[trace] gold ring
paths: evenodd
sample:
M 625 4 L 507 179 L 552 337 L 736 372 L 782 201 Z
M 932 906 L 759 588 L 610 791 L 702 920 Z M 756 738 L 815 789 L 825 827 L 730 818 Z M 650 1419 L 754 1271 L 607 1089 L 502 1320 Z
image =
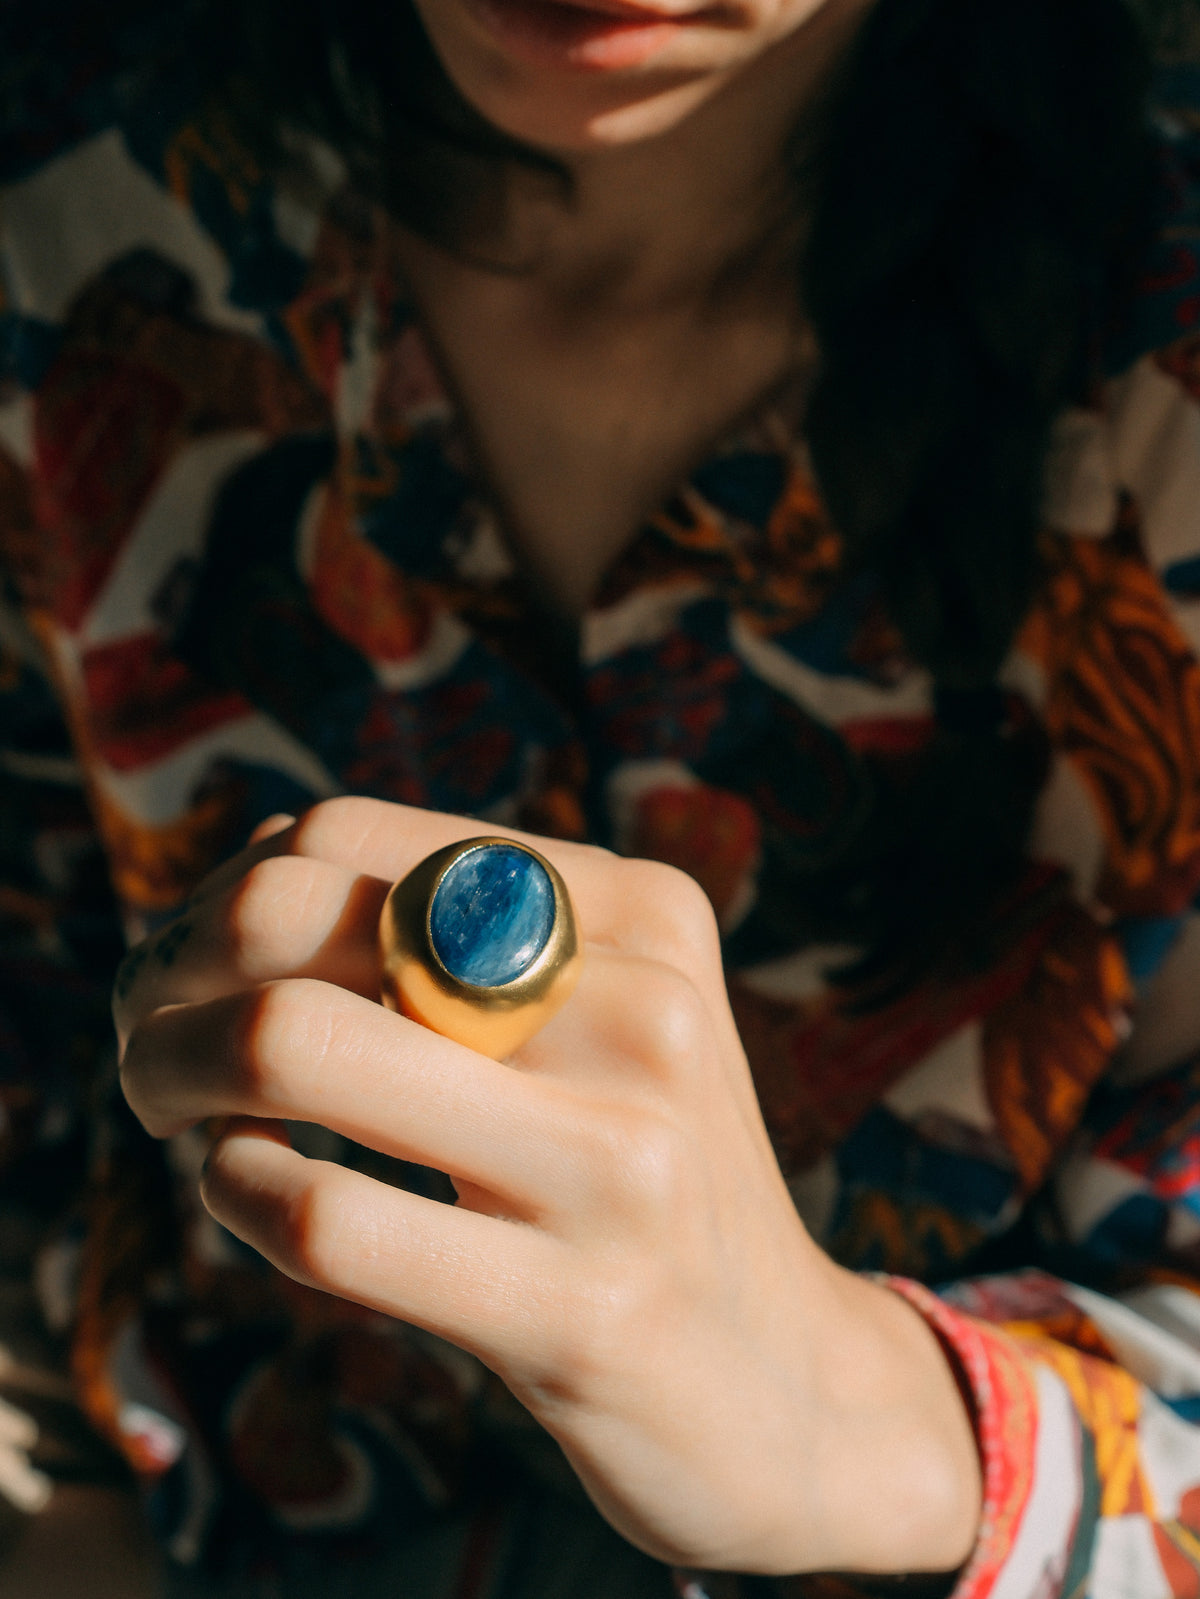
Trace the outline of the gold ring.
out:
M 483 1054 L 502 1060 L 535 1034 L 567 1000 L 578 978 L 582 961 L 574 915 L 567 887 L 552 864 L 532 848 L 507 838 L 487 836 L 465 840 L 435 851 L 392 887 L 382 910 L 379 929 L 384 1005 Z

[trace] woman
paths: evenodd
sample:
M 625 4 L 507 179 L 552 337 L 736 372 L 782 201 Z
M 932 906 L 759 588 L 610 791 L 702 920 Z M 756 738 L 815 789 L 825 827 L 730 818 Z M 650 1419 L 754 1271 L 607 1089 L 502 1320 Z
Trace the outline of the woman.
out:
M 852 1593 L 908 1573 L 955 1594 L 1189 1593 L 1196 1581 L 1193 1301 L 1146 1270 L 1187 1271 L 1196 889 L 1200 886 L 1200 672 L 1194 656 L 1196 301 L 1185 120 L 1150 129 L 1137 35 L 1120 0 L 1007 5 L 999 15 L 930 0 L 763 0 L 701 7 L 531 0 L 422 0 L 416 11 L 128 13 L 99 41 L 72 15 L 70 88 L 21 40 L 4 218 L 20 375 L 8 544 L 25 617 L 64 708 L 116 886 L 139 942 L 116 983 L 124 1091 L 146 1130 L 171 1145 L 184 1206 L 205 1153 L 202 1214 L 163 1226 L 167 1182 L 128 1127 L 102 1155 L 80 1283 L 76 1362 L 92 1415 L 150 1477 L 177 1557 L 262 1543 L 264 1522 L 304 1539 L 409 1516 L 473 1466 L 472 1425 L 508 1460 L 522 1447 L 504 1396 L 422 1332 L 474 1355 L 552 1436 L 605 1519 L 657 1563 L 731 1573 L 845 1573 Z M 581 985 L 563 1010 L 503 1065 L 380 1008 L 376 926 L 387 885 L 479 823 L 531 831 L 569 884 L 587 945 Z M 942 1279 L 965 1266 L 1046 1262 L 1071 1244 L 1071 1271 L 1141 1295 L 1132 1306 L 1028 1273 L 935 1298 L 908 1279 L 859 1276 L 863 1265 Z M 452 1582 L 523 1582 L 522 1561 L 484 1558 L 477 1525 Z M 1137 983 L 1156 979 L 1145 1027 L 1115 1069 Z M 229 1235 L 263 1254 L 302 1289 L 259 1276 Z

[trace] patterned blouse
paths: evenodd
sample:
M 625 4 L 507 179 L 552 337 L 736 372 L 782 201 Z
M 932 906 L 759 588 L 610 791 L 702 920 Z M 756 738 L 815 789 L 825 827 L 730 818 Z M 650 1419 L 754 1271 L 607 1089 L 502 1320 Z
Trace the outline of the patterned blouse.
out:
M 1001 685 L 1043 723 L 1054 753 L 1026 869 L 998 914 L 987 970 L 924 984 L 880 1010 L 848 1011 L 824 976 L 845 951 L 796 946 L 788 899 L 813 863 L 832 857 L 866 787 L 930 736 L 931 683 L 904 655 L 869 579 L 837 582 L 841 552 L 799 439 L 768 409 L 712 453 L 616 560 L 584 621 L 571 671 L 542 656 L 521 582 L 389 250 L 387 235 L 330 170 L 324 201 L 304 203 L 274 183 L 183 78 L 152 81 L 114 60 L 30 62 L 0 129 L 0 1156 L 0 1210 L 37 1203 L 60 1220 L 37 1270 L 47 1314 L 70 1338 L 84 1409 L 140 1476 L 171 1557 L 268 1562 L 281 1537 L 341 1549 L 406 1536 L 455 1499 L 481 1446 L 522 1460 L 537 1448 L 528 1423 L 485 1373 L 429 1337 L 286 1283 L 215 1226 L 194 1199 L 200 1135 L 157 1148 L 114 1095 L 105 993 L 122 941 L 170 921 L 200 878 L 265 816 L 347 790 L 603 843 L 681 866 L 706 888 L 725 936 L 731 997 L 778 1153 L 804 1221 L 841 1262 L 889 1274 L 937 1331 L 972 1403 L 987 1492 L 980 1538 L 954 1599 L 1183 1599 L 1200 1593 L 1200 801 L 1200 115 L 1200 75 L 1177 68 L 1160 85 L 1161 228 L 1091 404 L 1060 419 L 1045 506 L 1046 581 L 1004 668 Z M 436 1195 L 442 1180 L 306 1128 L 303 1146 Z M 473 1541 L 456 1580 L 459 1599 L 495 1593 L 493 1566 Z M 797 1593 L 857 1591 L 829 1577 L 800 1582 Z

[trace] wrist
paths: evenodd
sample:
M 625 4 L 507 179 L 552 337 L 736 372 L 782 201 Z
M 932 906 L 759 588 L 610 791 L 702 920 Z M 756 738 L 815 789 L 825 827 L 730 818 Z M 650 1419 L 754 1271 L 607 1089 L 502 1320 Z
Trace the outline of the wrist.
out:
M 805 1507 L 759 1569 L 775 1572 L 825 1570 L 878 1573 L 954 1572 L 968 1560 L 977 1540 L 982 1498 L 982 1473 L 972 1416 L 955 1368 L 935 1333 L 916 1309 L 892 1289 L 829 1264 L 822 1293 L 809 1299 L 810 1348 L 804 1457 L 793 1462 L 795 1505 Z
M 882 1572 L 935 1572 L 956 1570 L 968 1560 L 977 1540 L 982 1500 L 982 1472 L 973 1419 L 956 1370 L 931 1327 L 911 1304 L 883 1284 L 839 1271 L 847 1306 L 846 1337 L 830 1339 L 819 1385 L 824 1411 L 821 1435 L 827 1454 L 827 1481 L 836 1497 L 829 1505 L 830 1526 L 850 1535 L 835 1568 Z

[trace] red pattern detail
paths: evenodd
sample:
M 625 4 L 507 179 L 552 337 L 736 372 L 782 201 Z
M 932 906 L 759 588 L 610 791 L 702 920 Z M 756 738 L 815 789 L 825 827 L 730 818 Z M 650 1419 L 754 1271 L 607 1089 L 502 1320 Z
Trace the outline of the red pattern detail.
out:
M 975 1430 L 982 1462 L 984 1491 L 979 1535 L 975 1549 L 954 1590 L 952 1599 L 985 1599 L 991 1594 L 1013 1548 L 1033 1488 L 1038 1419 L 1036 1388 L 1029 1362 L 1004 1334 L 959 1314 L 922 1286 L 906 1279 L 891 1278 L 887 1284 L 916 1308 L 951 1354 L 973 1402 Z
M 1102 1135 L 1095 1143 L 1092 1158 L 1110 1161 L 1147 1180 L 1159 1196 L 1168 1200 L 1194 1193 L 1200 1185 L 1200 1114 L 1197 1109 L 1198 1072 L 1193 1069 L 1170 1075 L 1146 1085 L 1133 1108 Z
M 254 708 L 240 693 L 213 689 L 181 661 L 171 655 L 161 635 L 146 633 L 88 650 L 80 662 L 96 751 L 115 771 L 124 772 L 160 760 L 216 726 L 251 715 Z
M 839 734 L 851 750 L 858 754 L 873 754 L 888 757 L 906 757 L 919 753 L 928 743 L 933 731 L 933 718 L 925 716 L 915 716 L 907 718 L 893 717 L 857 720 L 841 723 L 838 728 Z
M 1157 1554 L 1170 1588 L 1172 1599 L 1200 1599 L 1200 1572 L 1194 1560 L 1189 1558 L 1172 1539 L 1167 1528 L 1155 1522 L 1152 1529 Z
M 64 357 L 49 374 L 35 401 L 34 427 L 36 462 L 32 477 L 35 519 L 45 541 L 41 562 L 41 582 L 59 620 L 70 630 L 77 629 L 114 564 L 139 511 L 177 442 L 186 403 L 177 385 L 156 369 L 109 354 L 78 353 Z
M 1160 370 L 1180 383 L 1191 398 L 1200 400 L 1200 336 L 1193 335 L 1178 341 L 1159 352 L 1155 359 Z M 1196 301 L 1196 320 L 1200 319 L 1200 300 Z
M 1002 950 L 988 970 L 953 981 L 930 979 L 884 1008 L 857 1015 L 829 992 L 808 1005 L 766 999 L 734 978 L 729 989 L 735 1016 L 754 1071 L 757 1089 L 780 1156 L 789 1168 L 804 1169 L 849 1134 L 903 1072 L 972 1019 L 985 1016 L 1018 997 L 1067 926 L 1085 913 L 1055 897 L 1056 875 L 1046 870 L 1032 869 L 1005 914 L 1013 930 L 1006 939 L 999 929 L 996 942 Z
M 705 751 L 713 732 L 729 714 L 729 690 L 743 672 L 742 664 L 731 655 L 713 655 L 702 642 L 676 632 L 658 644 L 647 671 L 654 674 L 650 681 L 664 692 L 630 694 L 628 677 L 616 666 L 598 669 L 589 679 L 588 690 L 594 704 L 603 709 L 605 734 L 614 749 L 634 758 L 659 751 L 664 709 L 674 722 L 678 733 L 672 753 L 685 760 Z M 664 704 L 669 687 L 670 697 Z
M 620 841 L 623 853 L 663 861 L 688 873 L 705 889 L 721 924 L 737 906 L 741 893 L 758 861 L 762 827 L 756 812 L 742 796 L 699 783 L 689 787 L 660 787 L 643 794 L 637 803 L 630 833 Z
M 415 657 L 427 642 L 432 624 L 432 605 L 426 588 L 405 575 L 359 532 L 340 484 L 330 486 L 319 519 L 309 588 L 314 608 L 331 629 L 369 658 L 393 662 Z
M 1194 250 L 1183 244 L 1177 244 L 1170 251 L 1170 267 L 1157 273 L 1144 275 L 1138 285 L 1138 293 L 1149 296 L 1162 294 L 1195 282 L 1200 273 L 1200 260 Z

